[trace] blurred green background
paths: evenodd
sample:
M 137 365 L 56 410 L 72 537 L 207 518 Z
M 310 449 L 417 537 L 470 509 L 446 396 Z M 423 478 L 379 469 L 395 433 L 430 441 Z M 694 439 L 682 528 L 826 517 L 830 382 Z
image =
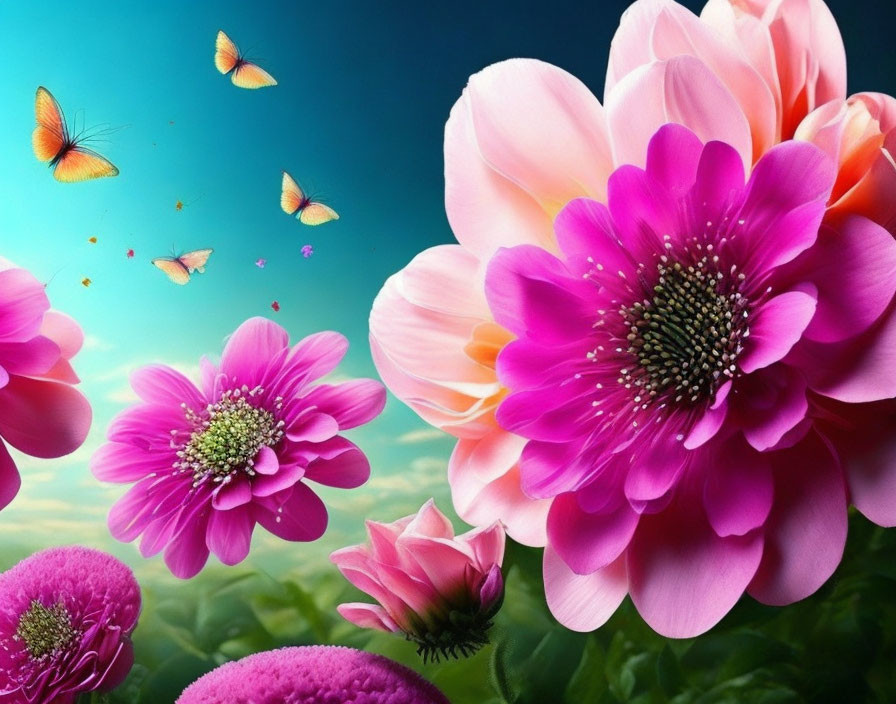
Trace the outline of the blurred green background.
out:
M 145 704 L 171 703 L 187 683 L 226 659 L 290 643 L 341 643 L 384 653 L 415 667 L 443 688 L 455 704 L 586 702 L 687 702 L 896 701 L 894 585 L 896 537 L 853 517 L 846 560 L 833 580 L 810 600 L 782 610 L 744 600 L 712 633 L 691 641 L 667 641 L 648 631 L 628 602 L 600 632 L 584 636 L 559 628 L 544 607 L 538 552 L 511 545 L 508 556 L 508 597 L 495 629 L 495 644 L 468 661 L 422 666 L 409 642 L 358 630 L 335 615 L 336 603 L 359 598 L 326 559 L 332 550 L 364 539 L 362 517 L 388 521 L 415 511 L 430 495 L 450 514 L 445 470 L 452 443 L 391 397 L 383 417 L 351 435 L 371 456 L 373 478 L 357 491 L 322 490 L 331 511 L 331 527 L 321 541 L 309 545 L 284 543 L 258 529 L 248 561 L 232 569 L 212 561 L 199 577 L 187 583 L 172 578 L 159 559 L 141 560 L 134 546 L 116 544 L 107 533 L 104 516 L 124 487 L 99 485 L 85 465 L 113 415 L 134 400 L 126 376 L 139 365 L 160 360 L 194 375 L 200 354 L 220 352 L 225 336 L 250 315 L 270 315 L 297 338 L 324 328 L 343 331 L 353 346 L 339 373 L 342 378 L 375 375 L 366 341 L 369 306 L 383 281 L 425 247 L 453 240 L 443 212 L 442 135 L 445 119 L 470 74 L 495 61 L 516 56 L 536 57 L 570 70 L 601 96 L 609 42 L 628 0 L 532 2 L 307 2 L 127 3 L 123 2 L 0 2 L 0 37 L 8 67 L 0 77 L 0 255 L 29 268 L 45 281 L 54 306 L 77 317 L 88 337 L 76 365 L 95 410 L 95 424 L 85 447 L 65 459 L 44 462 L 18 456 L 24 487 L 15 502 L 0 514 L 0 570 L 40 548 L 75 542 L 111 551 L 133 567 L 144 589 L 145 611 L 135 637 L 138 660 L 130 679 L 109 701 Z M 30 152 L 34 91 L 41 84 L 53 91 L 72 125 L 109 128 L 94 146 L 119 165 L 119 178 L 68 186 L 57 183 Z M 896 93 L 896 3 L 876 0 L 830 0 L 845 37 L 850 64 L 850 89 Z M 238 90 L 212 66 L 216 30 L 223 29 L 281 82 L 276 88 L 253 92 Z M 338 223 L 307 229 L 278 210 L 280 170 L 285 168 L 342 214 Z M 181 289 L 148 264 L 151 257 L 207 245 L 216 248 L 207 273 Z M 316 254 L 304 260 L 299 249 L 310 242 Z

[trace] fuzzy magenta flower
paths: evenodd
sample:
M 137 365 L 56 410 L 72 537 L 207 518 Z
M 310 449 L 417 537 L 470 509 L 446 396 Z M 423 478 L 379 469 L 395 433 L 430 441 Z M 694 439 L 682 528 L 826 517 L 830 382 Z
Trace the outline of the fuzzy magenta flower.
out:
M 130 569 L 109 554 L 81 547 L 61 547 L 36 553 L 0 575 L 0 701 L 12 704 L 70 704 L 79 693 L 113 689 L 125 679 L 133 663 L 133 649 L 130 636 L 136 626 L 141 604 L 139 587 Z
M 746 590 L 764 603 L 786 604 L 811 594 L 830 576 L 840 559 L 845 541 L 847 500 L 840 457 L 813 421 L 832 417 L 831 398 L 848 401 L 837 390 L 814 384 L 813 350 L 867 333 L 890 306 L 896 286 L 896 244 L 886 229 L 855 215 L 834 226 L 820 226 L 835 177 L 835 164 L 811 144 L 791 141 L 775 147 L 759 160 L 745 185 L 743 162 L 733 148 L 720 142 L 703 143 L 679 125 L 667 125 L 650 141 L 646 168 L 620 167 L 608 181 L 608 206 L 584 198 L 571 202 L 556 219 L 559 255 L 529 245 L 503 249 L 491 260 L 486 281 L 488 300 L 497 321 L 519 337 L 500 353 L 496 369 L 510 393 L 496 412 L 501 426 L 528 439 L 520 463 L 524 491 L 531 496 L 554 499 L 548 517 L 544 580 L 549 604 L 561 623 L 584 631 L 604 623 L 628 592 L 647 623 L 665 636 L 695 636 L 715 624 Z M 865 371 L 852 360 L 841 360 L 841 379 L 861 384 Z
M 447 656 L 470 655 L 488 642 L 487 633 L 502 603 L 504 590 L 501 568 L 506 537 L 500 523 L 455 537 L 451 523 L 430 499 L 417 513 L 389 524 L 367 521 L 370 544 L 347 547 L 332 553 L 331 559 L 351 583 L 377 600 L 380 604 L 350 603 L 339 605 L 338 612 L 357 626 L 404 634 L 418 645 L 418 652 L 426 660 Z
M 449 704 L 448 700 L 438 689 L 415 672 L 383 656 L 339 646 L 304 646 L 286 648 L 254 654 L 235 662 L 229 662 L 208 673 L 189 686 L 178 699 L 176 704 L 336 704 Z
M 3 441 L 28 455 L 43 458 L 55 458 L 69 454 L 82 445 L 90 427 L 92 415 L 88 400 L 72 386 L 80 381 L 68 362 L 82 347 L 83 337 L 80 327 L 70 318 L 51 309 L 44 286 L 30 273 L 0 258 L 0 510 L 8 505 L 16 495 L 21 485 L 19 472 Z
M 256 522 L 285 541 L 314 541 L 324 533 L 328 520 L 327 509 L 306 481 L 342 488 L 357 488 L 369 478 L 368 458 L 339 432 L 367 423 L 380 413 L 385 403 L 385 391 L 378 381 L 362 379 L 336 384 L 313 384 L 335 368 L 347 350 L 347 339 L 332 331 L 309 336 L 290 348 L 287 331 L 267 319 L 251 318 L 236 330 L 225 347 L 219 367 L 206 358 L 201 359 L 201 389 L 176 370 L 157 364 L 134 372 L 130 383 L 143 402 L 120 413 L 109 426 L 107 443 L 92 456 L 91 469 L 98 480 L 135 484 L 112 509 L 108 523 L 113 536 L 128 543 L 142 534 L 140 551 L 146 558 L 164 550 L 165 562 L 176 576 L 189 579 L 203 568 L 211 551 L 226 565 L 235 565 L 246 558 Z

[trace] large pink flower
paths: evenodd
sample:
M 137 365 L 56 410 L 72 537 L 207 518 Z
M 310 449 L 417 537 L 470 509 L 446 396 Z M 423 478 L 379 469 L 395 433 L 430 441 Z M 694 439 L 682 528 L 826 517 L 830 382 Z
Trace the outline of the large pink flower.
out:
M 80 381 L 68 361 L 79 351 L 83 341 L 82 329 L 70 318 L 51 309 L 44 286 L 29 272 L 0 259 L 0 509 L 9 504 L 18 492 L 21 482 L 18 470 L 3 441 L 28 455 L 43 458 L 61 457 L 74 451 L 84 442 L 91 423 L 91 408 L 85 397 L 72 386 Z
M 549 500 L 529 498 L 520 488 L 519 458 L 524 442 L 496 425 L 494 411 L 506 393 L 495 372 L 495 357 L 513 336 L 490 315 L 482 284 L 485 266 L 497 247 L 527 244 L 558 252 L 552 221 L 564 206 L 578 196 L 606 202 L 607 179 L 617 165 L 645 163 L 648 141 L 661 125 L 672 122 L 687 126 L 703 141 L 719 140 L 732 145 L 748 168 L 775 144 L 794 136 L 809 138 L 808 131 L 795 129 L 811 110 L 833 100 L 825 115 L 827 151 L 835 151 L 836 115 L 846 99 L 846 65 L 842 41 L 832 16 L 821 0 L 710 0 L 700 18 L 671 0 L 639 0 L 624 15 L 611 48 L 604 107 L 579 80 L 560 69 L 538 61 L 519 59 L 498 63 L 471 77 L 445 128 L 446 212 L 459 244 L 429 248 L 387 281 L 372 307 L 369 338 L 377 368 L 388 387 L 428 422 L 459 438 L 448 469 L 456 511 L 467 521 L 482 526 L 499 516 L 513 538 L 529 545 L 543 545 Z M 845 181 L 855 178 L 862 160 L 875 162 L 875 169 L 840 207 L 868 216 L 895 232 L 891 204 L 896 185 L 890 160 L 873 138 L 873 124 L 862 138 L 855 119 L 842 148 Z M 880 118 L 880 130 L 891 130 L 888 119 Z
M 370 544 L 347 547 L 332 553 L 331 558 L 350 582 L 376 599 L 380 604 L 356 603 L 341 604 L 338 608 L 340 614 L 358 626 L 403 634 L 419 646 L 418 651 L 425 659 L 471 654 L 488 642 L 487 633 L 503 600 L 504 588 L 501 570 L 505 541 L 504 531 L 499 523 L 456 536 L 450 522 L 430 499 L 417 513 L 389 524 L 367 521 Z
M 343 488 L 355 488 L 368 480 L 370 465 L 362 451 L 338 433 L 368 422 L 380 413 L 386 400 L 382 384 L 366 378 L 337 384 L 313 384 L 334 369 L 347 351 L 347 339 L 332 331 L 309 336 L 290 348 L 287 331 L 269 320 L 253 317 L 233 332 L 218 367 L 205 357 L 201 361 L 201 389 L 175 370 L 161 365 L 144 367 L 133 374 L 130 383 L 143 402 L 116 416 L 108 430 L 109 443 L 97 450 L 90 464 L 97 479 L 121 483 L 137 482 L 113 508 L 108 519 L 111 532 L 118 540 L 131 541 L 142 535 L 140 551 L 147 558 L 165 549 L 165 561 L 176 577 L 189 578 L 201 571 L 211 551 L 230 566 L 246 558 L 256 523 L 287 541 L 314 541 L 324 533 L 329 518 L 324 504 L 305 481 Z
M 517 336 L 498 356 L 498 377 L 511 391 L 496 411 L 501 426 L 528 439 L 520 463 L 524 491 L 535 498 L 555 498 L 548 515 L 545 584 L 549 606 L 562 623 L 583 631 L 602 625 L 628 592 L 646 621 L 662 635 L 692 637 L 713 626 L 746 590 L 765 603 L 786 604 L 811 594 L 830 576 L 840 559 L 845 541 L 847 500 L 839 449 L 813 420 L 828 425 L 844 395 L 815 382 L 814 353 L 862 335 L 868 348 L 878 346 L 875 324 L 891 304 L 896 287 L 896 243 L 886 229 L 855 215 L 833 226 L 820 226 L 836 175 L 833 162 L 811 144 L 791 141 L 774 147 L 757 162 L 746 185 L 743 162 L 734 148 L 721 142 L 702 143 L 693 133 L 678 125 L 663 126 L 649 143 L 645 169 L 623 165 L 609 178 L 607 206 L 589 199 L 573 200 L 556 219 L 560 255 L 529 245 L 500 250 L 490 262 L 486 283 L 488 301 L 497 321 Z M 854 360 L 842 359 L 837 371 L 843 384 L 865 384 L 862 401 L 885 399 Z
M 130 637 L 137 624 L 141 606 L 140 589 L 130 569 L 111 555 L 81 547 L 61 547 L 36 553 L 0 575 L 0 702 L 12 704 L 71 704 L 80 693 L 111 690 L 122 683 L 133 665 L 134 655 Z

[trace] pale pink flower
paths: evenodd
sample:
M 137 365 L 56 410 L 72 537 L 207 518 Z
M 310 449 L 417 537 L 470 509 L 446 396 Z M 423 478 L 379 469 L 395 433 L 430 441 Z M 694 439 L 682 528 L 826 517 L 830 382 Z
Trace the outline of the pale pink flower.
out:
M 388 524 L 366 521 L 370 543 L 345 548 L 332 553 L 331 559 L 351 583 L 377 600 L 380 604 L 358 603 L 341 604 L 337 609 L 341 615 L 358 626 L 403 634 L 418 645 L 418 651 L 425 660 L 442 656 L 470 655 L 488 642 L 487 633 L 502 602 L 504 590 L 501 569 L 505 540 L 504 531 L 499 523 L 455 536 L 451 523 L 430 499 L 416 514 Z
M 29 272 L 0 258 L 0 509 L 9 504 L 18 492 L 21 482 L 18 470 L 3 441 L 24 453 L 39 458 L 56 458 L 73 452 L 84 442 L 93 416 L 88 401 L 74 386 L 80 381 L 68 361 L 81 349 L 84 334 L 74 320 L 51 309 L 44 285 Z
M 324 532 L 328 522 L 327 508 L 308 482 L 350 489 L 365 483 L 371 470 L 365 454 L 340 432 L 369 422 L 382 411 L 386 392 L 379 382 L 364 378 L 335 384 L 315 383 L 335 369 L 347 350 L 347 340 L 336 332 L 315 333 L 290 347 L 288 332 L 268 319 L 252 318 L 243 323 L 229 339 L 218 366 L 205 357 L 200 361 L 201 383 L 199 387 L 175 369 L 161 365 L 146 366 L 133 373 L 130 381 L 141 402 L 120 413 L 108 427 L 108 442 L 93 455 L 90 468 L 99 480 L 135 484 L 112 508 L 108 521 L 112 535 L 127 543 L 142 535 L 140 550 L 145 558 L 163 551 L 166 563 L 174 575 L 186 579 L 200 572 L 212 551 L 226 565 L 235 565 L 247 557 L 255 524 L 288 541 L 316 541 Z

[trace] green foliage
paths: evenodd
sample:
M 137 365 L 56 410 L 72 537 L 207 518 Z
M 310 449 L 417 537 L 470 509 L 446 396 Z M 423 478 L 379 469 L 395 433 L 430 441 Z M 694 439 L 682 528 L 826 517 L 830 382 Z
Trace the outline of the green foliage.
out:
M 270 648 L 317 643 L 348 645 L 383 654 L 417 670 L 441 688 L 454 704 L 656 704 L 788 704 L 800 702 L 896 702 L 896 559 L 896 533 L 875 527 L 854 515 L 845 559 L 832 580 L 808 600 L 785 608 L 764 607 L 746 596 L 712 632 L 691 640 L 669 640 L 649 630 L 628 600 L 602 629 L 590 634 L 574 633 L 557 625 L 544 604 L 540 551 L 510 544 L 506 556 L 507 595 L 492 634 L 492 644 L 468 659 L 423 665 L 413 644 L 395 636 L 358 629 L 339 618 L 334 606 L 344 601 L 367 600 L 329 565 L 309 566 L 277 579 L 263 572 L 218 569 L 189 582 L 160 579 L 144 585 L 145 610 L 135 637 L 137 664 L 124 685 L 112 694 L 83 699 L 108 704 L 164 704 L 172 701 L 194 679 L 225 661 Z

